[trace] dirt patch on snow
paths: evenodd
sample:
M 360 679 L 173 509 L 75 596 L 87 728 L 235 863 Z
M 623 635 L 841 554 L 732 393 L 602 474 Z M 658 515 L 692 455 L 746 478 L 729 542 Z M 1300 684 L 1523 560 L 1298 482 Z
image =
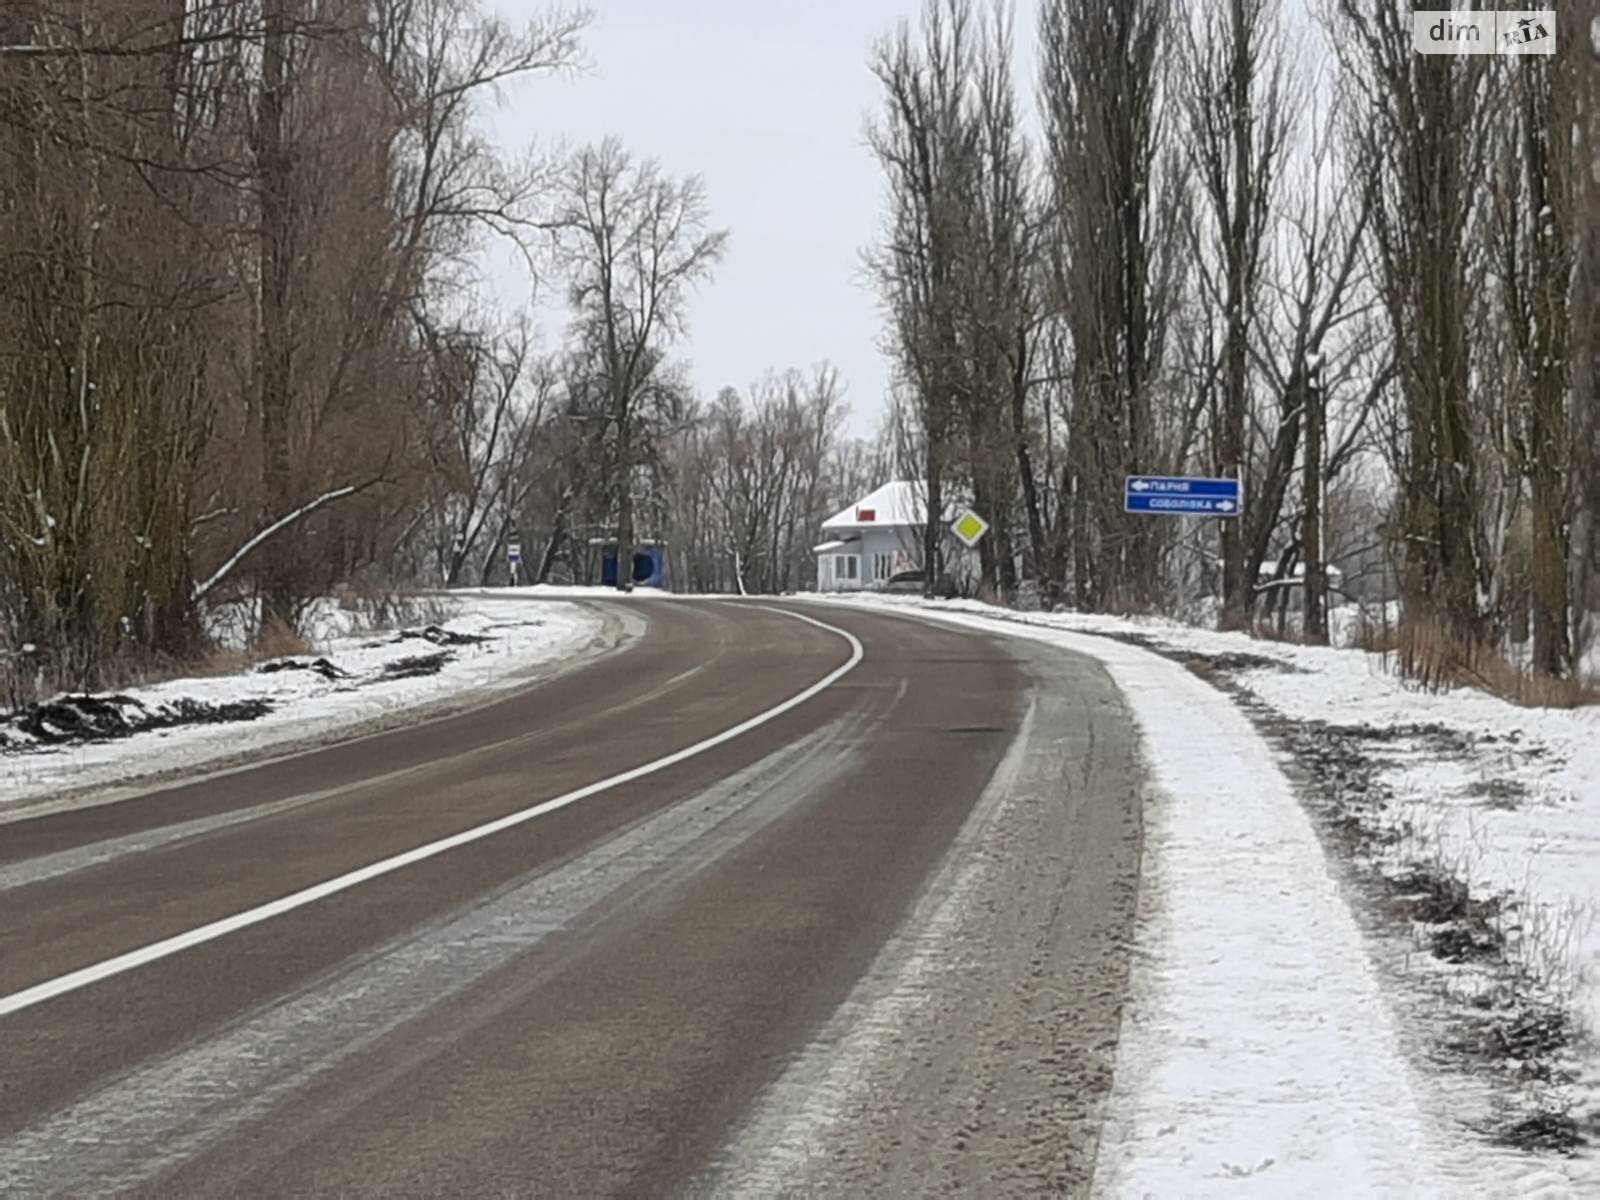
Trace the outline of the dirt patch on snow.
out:
M 111 741 L 142 733 L 189 725 L 252 721 L 272 711 L 272 703 L 260 698 L 217 703 L 181 698 L 152 708 L 127 695 L 107 695 L 67 695 L 9 713 L 0 713 L 0 753 L 52 750 L 76 744 Z
M 437 625 L 429 625 L 423 628 L 402 630 L 396 635 L 395 642 L 399 643 L 409 640 L 424 640 L 434 645 L 456 647 L 483 644 L 494 640 L 487 636 L 447 630 Z
M 443 651 L 433 654 L 412 656 L 384 664 L 381 676 L 371 682 L 385 682 L 393 680 L 435 675 L 455 657 L 450 651 Z
M 326 680 L 335 681 L 350 678 L 350 674 L 323 657 L 312 660 L 290 658 L 273 660 L 260 664 L 256 669 L 257 674 L 275 674 L 287 671 L 303 671 L 315 674 Z

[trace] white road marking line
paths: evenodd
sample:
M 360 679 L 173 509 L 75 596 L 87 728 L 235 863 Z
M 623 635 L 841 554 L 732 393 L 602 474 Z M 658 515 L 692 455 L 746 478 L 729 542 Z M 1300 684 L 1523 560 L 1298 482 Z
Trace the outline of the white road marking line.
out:
M 865 704 L 779 747 L 755 763 L 678 799 L 570 860 L 417 930 L 410 930 L 287 993 L 241 1019 L 136 1067 L 20 1129 L 0 1132 L 0 1198 L 152 1193 L 154 1181 L 263 1119 L 274 1105 L 351 1063 L 401 1026 L 451 1002 L 558 933 L 573 931 L 608 901 L 636 886 L 661 887 L 676 872 L 706 870 L 860 765 L 852 746 L 884 719 Z
M 562 727 L 558 724 L 433 758 L 422 763 L 321 790 L 307 792 L 261 805 L 147 830 L 0 867 L 0 893 L 109 863 L 125 855 L 147 852 L 208 833 L 237 826 L 364 789 L 393 784 L 427 770 L 461 762 L 479 755 L 525 744 Z M 706 669 L 704 663 L 680 672 L 648 692 L 632 696 L 617 712 L 638 708 Z M 178 786 L 187 786 L 217 777 L 202 776 Z M 280 760 L 272 759 L 257 765 L 265 766 Z
M 0 998 L 0 1018 L 255 925 L 459 847 L 494 836 L 595 795 L 658 772 L 728 742 L 787 713 L 823 691 L 859 665 L 865 655 L 861 642 L 848 631 L 798 613 L 762 605 L 758 607 L 799 620 L 840 636 L 851 646 L 851 658 L 819 681 L 777 705 L 711 737 L 663 757 L 512 814 L 388 858 L 261 905 L 69 973 Z

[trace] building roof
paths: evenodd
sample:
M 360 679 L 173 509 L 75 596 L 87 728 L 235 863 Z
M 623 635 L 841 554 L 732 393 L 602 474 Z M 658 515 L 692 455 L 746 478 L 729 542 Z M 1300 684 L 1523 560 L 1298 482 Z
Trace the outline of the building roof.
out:
M 873 526 L 920 526 L 924 524 L 926 507 L 925 487 L 921 482 L 905 481 L 893 481 L 880 487 L 822 523 L 821 530 L 829 532 Z M 872 513 L 870 519 L 862 519 L 866 513 Z

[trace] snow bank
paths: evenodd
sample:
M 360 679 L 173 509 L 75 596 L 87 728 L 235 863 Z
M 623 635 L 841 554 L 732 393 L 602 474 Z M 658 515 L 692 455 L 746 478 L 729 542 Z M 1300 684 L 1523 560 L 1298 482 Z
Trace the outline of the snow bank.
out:
M 162 712 L 181 703 L 234 706 L 262 700 L 271 711 L 249 722 L 188 724 L 106 741 L 0 752 L 0 813 L 8 802 L 49 798 L 65 792 L 107 787 L 176 772 L 220 767 L 244 756 L 385 726 L 427 709 L 476 693 L 526 684 L 530 671 L 549 665 L 592 643 L 601 631 L 601 616 L 584 606 L 555 602 L 530 604 L 527 597 L 475 592 L 450 601 L 457 613 L 442 628 L 463 638 L 398 637 L 397 633 L 339 634 L 321 643 L 318 653 L 336 670 L 318 671 L 309 657 L 300 668 L 206 678 L 180 679 L 120 692 L 145 711 Z M 12 742 L 24 740 L 13 729 Z

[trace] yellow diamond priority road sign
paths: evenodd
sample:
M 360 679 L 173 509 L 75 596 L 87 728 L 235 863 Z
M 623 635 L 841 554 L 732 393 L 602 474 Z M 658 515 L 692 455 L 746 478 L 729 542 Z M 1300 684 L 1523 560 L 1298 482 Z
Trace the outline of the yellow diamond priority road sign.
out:
M 952 532 L 969 548 L 974 547 L 989 529 L 989 524 L 971 509 L 966 509 L 955 521 L 951 527 Z

